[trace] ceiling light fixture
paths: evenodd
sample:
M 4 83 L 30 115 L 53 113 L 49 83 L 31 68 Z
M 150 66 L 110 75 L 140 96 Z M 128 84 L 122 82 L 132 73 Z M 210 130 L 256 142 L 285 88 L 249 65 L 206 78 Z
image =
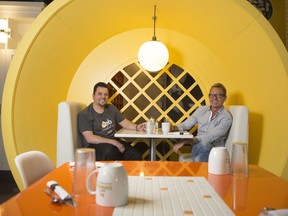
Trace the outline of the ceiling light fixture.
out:
M 10 38 L 11 33 L 11 29 L 9 28 L 8 27 L 8 20 L 4 19 L 0 19 L 0 43 L 2 43 L 7 44 L 8 40 L 9 36 Z
M 138 60 L 141 66 L 149 72 L 153 73 L 154 72 L 158 72 L 166 66 L 168 62 L 169 58 L 169 53 L 167 48 L 163 43 L 156 40 L 155 30 L 156 26 L 156 18 L 157 20 L 156 13 L 156 5 L 154 5 L 154 15 L 152 18 L 154 21 L 154 34 L 151 41 L 147 41 L 141 45 L 141 46 L 138 52 Z

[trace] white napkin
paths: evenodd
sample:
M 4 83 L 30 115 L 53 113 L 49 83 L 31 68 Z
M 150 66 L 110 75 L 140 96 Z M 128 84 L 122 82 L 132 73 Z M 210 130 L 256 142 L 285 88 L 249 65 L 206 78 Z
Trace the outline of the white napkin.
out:
M 270 210 L 265 212 L 261 212 L 259 216 L 268 216 L 266 215 L 271 216 L 287 216 L 288 214 L 288 209 L 278 209 L 276 210 Z

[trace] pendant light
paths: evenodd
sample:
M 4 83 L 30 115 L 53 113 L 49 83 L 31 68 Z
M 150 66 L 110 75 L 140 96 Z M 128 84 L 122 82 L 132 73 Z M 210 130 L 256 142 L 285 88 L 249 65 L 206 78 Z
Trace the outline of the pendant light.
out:
M 154 15 L 152 18 L 154 21 L 154 34 L 151 41 L 147 41 L 141 45 L 141 46 L 138 52 L 138 60 L 141 66 L 149 72 L 153 73 L 158 72 L 166 66 L 168 62 L 169 57 L 169 53 L 167 48 L 166 47 L 163 43 L 156 40 L 155 29 L 157 16 L 156 18 L 156 5 L 154 5 Z

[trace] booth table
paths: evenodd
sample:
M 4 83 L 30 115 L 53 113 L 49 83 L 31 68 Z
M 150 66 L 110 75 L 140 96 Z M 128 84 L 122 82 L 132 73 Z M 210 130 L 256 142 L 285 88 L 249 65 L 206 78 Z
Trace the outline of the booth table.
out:
M 192 139 L 193 137 L 193 135 L 188 132 L 185 131 L 180 133 L 179 131 L 175 132 L 171 132 L 167 134 L 163 134 L 161 129 L 157 129 L 157 131 L 153 133 L 148 133 L 139 131 L 124 129 L 123 128 L 116 132 L 114 136 L 120 138 L 139 138 L 150 139 L 150 153 L 151 161 L 155 161 L 156 159 L 156 139 L 162 139 L 166 138 L 171 139 Z
M 276 208 L 288 208 L 288 182 L 278 177 L 256 165 L 249 165 L 249 178 L 237 178 L 230 175 L 212 175 L 207 173 L 208 168 L 206 163 L 186 162 L 152 161 L 121 161 L 130 177 L 143 176 L 148 177 L 182 177 L 186 176 L 191 177 L 204 177 L 212 186 L 216 193 L 232 212 L 236 215 L 259 215 L 261 209 L 265 206 Z M 42 191 L 46 188 L 46 183 L 51 180 L 55 180 L 65 189 L 71 194 L 72 188 L 73 167 L 70 167 L 69 163 L 66 163 L 61 166 L 26 189 L 0 205 L 0 216 L 10 216 L 53 215 L 79 215 L 83 216 L 90 215 L 112 215 L 115 208 L 102 207 L 95 204 L 95 197 L 94 195 L 75 198 L 78 206 L 79 207 L 73 207 L 66 205 L 61 205 L 50 203 L 50 197 Z M 193 215 L 190 211 L 182 215 Z M 129 193 L 129 199 L 132 198 Z

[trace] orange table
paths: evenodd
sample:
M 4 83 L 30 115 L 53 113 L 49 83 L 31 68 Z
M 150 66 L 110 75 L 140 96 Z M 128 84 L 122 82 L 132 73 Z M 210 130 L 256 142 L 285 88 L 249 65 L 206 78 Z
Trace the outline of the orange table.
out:
M 142 175 L 149 176 L 204 176 L 214 188 L 230 208 L 234 211 L 236 215 L 258 215 L 263 206 L 267 206 L 277 208 L 288 208 L 288 182 L 255 165 L 250 165 L 249 168 L 250 173 L 249 178 L 235 178 L 229 175 L 225 175 L 221 176 L 213 175 L 207 173 L 207 163 L 176 162 L 160 161 L 122 161 L 128 174 L 136 176 Z M 52 180 L 56 181 L 70 193 L 72 189 L 72 174 L 73 172 L 68 163 L 66 163 L 35 183 L 25 190 L 10 199 L 6 202 L 0 205 L 0 215 L 6 216 L 39 215 L 111 215 L 114 209 L 96 206 L 94 196 L 90 196 L 78 198 L 78 207 L 76 208 L 64 205 L 64 206 L 50 203 L 50 199 L 43 191 L 46 187 L 47 181 Z

